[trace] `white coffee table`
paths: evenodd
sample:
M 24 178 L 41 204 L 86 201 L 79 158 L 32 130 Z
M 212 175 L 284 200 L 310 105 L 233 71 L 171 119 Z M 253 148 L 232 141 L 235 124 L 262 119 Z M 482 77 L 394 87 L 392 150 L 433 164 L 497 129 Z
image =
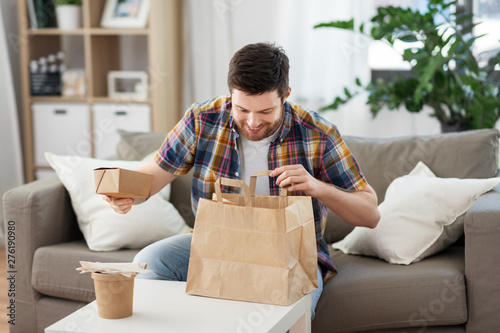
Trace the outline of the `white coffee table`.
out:
M 78 333 L 141 332 L 182 332 L 247 333 L 268 332 L 283 333 L 290 329 L 290 333 L 301 332 L 311 333 L 311 293 L 289 306 L 277 306 L 257 303 L 233 301 L 189 295 L 185 294 L 186 282 L 178 282 L 136 279 L 134 293 L 134 311 L 131 317 L 120 319 L 103 319 L 97 316 L 97 305 L 95 301 L 89 304 L 45 329 L 45 333 L 73 332 Z

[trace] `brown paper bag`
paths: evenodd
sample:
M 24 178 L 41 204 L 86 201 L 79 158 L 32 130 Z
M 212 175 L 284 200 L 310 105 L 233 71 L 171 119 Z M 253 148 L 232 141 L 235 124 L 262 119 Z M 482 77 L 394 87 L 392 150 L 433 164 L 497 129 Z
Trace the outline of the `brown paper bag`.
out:
M 255 196 L 255 186 L 256 176 L 269 175 L 270 171 L 262 171 L 252 175 L 250 187 L 241 181 L 222 178 L 215 181 L 216 200 L 201 199 L 199 202 L 191 248 L 186 290 L 188 294 L 280 305 L 289 305 L 317 288 L 317 251 L 314 218 L 311 197 L 303 196 L 287 196 L 287 191 L 283 189 L 280 196 Z M 244 194 L 221 194 L 220 184 L 244 188 Z

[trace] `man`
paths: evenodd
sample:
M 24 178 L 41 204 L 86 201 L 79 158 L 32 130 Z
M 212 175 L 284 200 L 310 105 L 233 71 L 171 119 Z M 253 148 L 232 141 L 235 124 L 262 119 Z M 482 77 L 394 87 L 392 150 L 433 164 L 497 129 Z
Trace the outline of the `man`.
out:
M 257 195 L 279 195 L 279 187 L 286 187 L 296 195 L 307 195 L 312 197 L 316 228 L 318 253 L 318 289 L 312 293 L 312 317 L 323 288 L 323 280 L 336 272 L 323 237 L 328 207 L 345 221 L 356 226 L 375 227 L 380 219 L 375 191 L 367 184 L 354 158 L 346 146 L 336 128 L 315 113 L 304 109 L 287 101 L 291 91 L 288 82 L 289 61 L 282 49 L 268 43 L 258 43 L 245 46 L 234 55 L 230 63 L 228 77 L 229 95 L 191 106 L 183 118 L 167 136 L 155 159 L 138 169 L 154 176 L 150 195 L 154 195 L 178 176 L 194 168 L 192 191 L 192 205 L 195 212 L 200 198 L 211 198 L 217 178 L 222 177 L 244 180 L 248 184 L 251 175 L 256 171 L 273 170 L 267 183 L 259 178 L 256 191 Z M 144 278 L 186 281 L 187 275 L 192 234 L 188 233 L 171 237 L 150 245 L 137 254 L 135 261 L 147 262 L 153 273 L 147 274 Z M 145 200 L 105 198 L 116 212 L 125 214 L 135 205 Z

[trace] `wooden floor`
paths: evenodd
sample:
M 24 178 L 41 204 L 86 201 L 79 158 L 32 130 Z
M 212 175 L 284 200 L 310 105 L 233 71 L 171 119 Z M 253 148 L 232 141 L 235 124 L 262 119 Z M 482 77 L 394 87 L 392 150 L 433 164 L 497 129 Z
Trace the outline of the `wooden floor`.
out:
M 8 300 L 7 291 L 6 268 L 6 260 L 5 247 L 2 245 L 0 245 L 0 333 L 9 333 L 9 327 L 7 313 L 7 308 Z

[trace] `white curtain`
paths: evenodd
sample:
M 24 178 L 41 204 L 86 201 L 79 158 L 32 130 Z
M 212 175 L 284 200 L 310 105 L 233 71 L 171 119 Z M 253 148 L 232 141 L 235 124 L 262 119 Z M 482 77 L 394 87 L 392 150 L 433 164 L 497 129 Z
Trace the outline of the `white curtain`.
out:
M 14 55 L 19 54 L 14 51 L 15 45 L 8 43 L 15 39 L 9 39 L 8 37 L 16 36 L 10 27 L 14 26 L 18 23 L 14 20 L 12 21 L 4 20 L 5 17 L 17 17 L 15 1 L 3 2 L 0 8 L 0 100 L 2 106 L 0 112 L 0 199 L 8 189 L 23 184 L 23 170 L 19 128 L 17 103 L 15 97 L 14 82 L 12 74 L 12 68 L 8 50 L 11 50 Z M 3 230 L 3 205 L 0 203 L 0 231 Z M 2 13 L 3 9 L 7 9 L 7 13 Z M 1 237 L 0 243 L 3 243 L 3 237 Z M 17 65 L 14 70 L 17 74 Z
M 228 92 L 226 81 L 228 65 L 233 54 L 246 44 L 265 41 L 273 42 L 283 47 L 290 60 L 290 83 L 292 90 L 290 100 L 313 110 L 332 102 L 335 97 L 343 95 L 343 87 L 349 87 L 351 91 L 356 90 L 354 82 L 356 77 L 367 83 L 370 78 L 368 52 L 373 42 L 367 37 L 354 33 L 331 28 L 313 29 L 313 26 L 321 22 L 354 18 L 356 24 L 369 21 L 375 12 L 373 0 L 314 0 L 310 1 L 298 0 L 215 0 L 211 1 L 189 0 L 185 2 L 185 23 L 186 30 L 185 43 L 184 108 L 195 102 L 200 102 Z M 352 135 L 370 137 L 385 137 L 407 135 L 420 135 L 440 132 L 438 121 L 429 117 L 430 110 L 417 114 L 410 114 L 403 110 L 390 112 L 384 110 L 374 120 L 365 104 L 366 95 L 360 95 L 339 110 L 324 113 L 324 117 L 336 124 L 343 135 Z

